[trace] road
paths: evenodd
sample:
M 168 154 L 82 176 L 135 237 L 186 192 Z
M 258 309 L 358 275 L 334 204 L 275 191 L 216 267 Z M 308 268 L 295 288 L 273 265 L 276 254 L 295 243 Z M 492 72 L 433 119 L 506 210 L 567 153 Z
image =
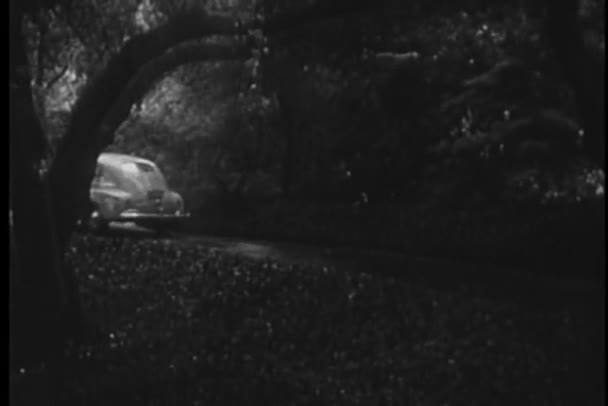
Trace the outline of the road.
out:
M 464 288 L 482 297 L 490 298 L 495 302 L 518 306 L 523 311 L 543 310 L 555 314 L 570 314 L 583 325 L 590 326 L 595 330 L 592 341 L 588 342 L 589 348 L 596 348 L 597 359 L 604 360 L 605 350 L 605 281 L 551 277 L 508 267 L 488 264 L 477 264 L 444 259 L 415 257 L 403 254 L 377 251 L 366 249 L 324 248 L 278 242 L 256 241 L 210 236 L 175 234 L 167 239 L 177 244 L 202 246 L 210 250 L 257 259 L 262 259 L 293 264 L 334 267 L 349 272 L 359 272 L 381 274 L 388 278 L 402 278 L 450 293 L 455 288 Z M 135 227 L 124 226 L 112 228 L 113 233 L 127 237 L 156 238 L 152 232 Z M 598 375 L 602 375 L 605 370 L 603 360 L 598 366 Z
M 386 251 L 332 247 L 317 247 L 299 244 L 265 241 L 253 241 L 233 238 L 180 234 L 174 234 L 167 238 L 180 244 L 202 246 L 212 250 L 254 259 L 264 259 L 279 262 L 307 266 L 327 266 L 354 272 L 381 274 L 390 278 L 406 278 L 413 281 L 428 283 L 439 289 L 468 286 L 495 297 L 544 307 L 559 308 L 563 307 L 596 312 L 604 309 L 605 285 L 603 281 L 558 277 L 536 274 L 512 267 L 465 262 L 448 259 L 427 258 Z M 113 225 L 109 233 L 130 238 L 158 238 L 148 230 L 132 225 Z

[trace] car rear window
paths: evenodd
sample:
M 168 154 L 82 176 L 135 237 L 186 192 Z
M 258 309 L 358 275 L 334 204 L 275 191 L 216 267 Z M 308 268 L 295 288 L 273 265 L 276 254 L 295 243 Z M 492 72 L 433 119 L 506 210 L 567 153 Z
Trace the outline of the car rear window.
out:
M 143 191 L 156 190 L 165 190 L 167 187 L 164 177 L 156 166 L 152 164 L 144 162 L 134 162 L 132 161 L 121 164 L 121 168 L 130 180 L 130 182 L 134 182 L 137 184 L 137 188 Z
M 145 172 L 155 172 L 155 168 L 153 166 L 143 163 L 135 163 L 135 164 L 140 171 Z
M 156 168 L 152 165 L 146 163 L 138 162 L 130 162 L 122 164 L 122 168 L 127 171 L 137 173 L 153 173 L 157 172 Z

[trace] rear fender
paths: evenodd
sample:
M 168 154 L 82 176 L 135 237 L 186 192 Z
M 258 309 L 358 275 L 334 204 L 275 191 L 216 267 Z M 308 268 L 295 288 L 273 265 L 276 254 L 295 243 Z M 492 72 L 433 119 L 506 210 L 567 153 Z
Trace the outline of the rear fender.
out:
M 91 201 L 95 208 L 103 218 L 110 219 L 119 215 L 123 211 L 128 208 L 129 202 L 131 198 L 131 194 L 120 189 L 108 189 L 98 190 L 93 189 L 91 192 Z
M 184 209 L 184 204 L 183 199 L 179 193 L 173 191 L 169 191 L 165 193 L 164 201 L 163 204 L 170 209 L 181 210 L 183 213 Z

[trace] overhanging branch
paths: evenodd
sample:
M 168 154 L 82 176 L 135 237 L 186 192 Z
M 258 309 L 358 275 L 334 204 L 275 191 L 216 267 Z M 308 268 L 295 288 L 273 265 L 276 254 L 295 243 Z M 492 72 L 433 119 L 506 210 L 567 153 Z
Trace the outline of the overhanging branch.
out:
M 98 132 L 98 139 L 100 143 L 100 148 L 104 148 L 113 141 L 114 131 L 129 115 L 133 104 L 137 103 L 155 83 L 166 73 L 184 64 L 209 60 L 229 60 L 249 57 L 249 52 L 248 48 L 241 47 L 236 44 L 221 45 L 215 44 L 203 43 L 180 46 L 167 51 L 161 56 L 149 62 L 140 69 L 136 76 L 132 78 L 122 92 L 119 98 L 110 109 L 105 116 Z
M 124 89 L 128 87 L 131 81 L 146 64 L 162 56 L 168 50 L 182 43 L 214 35 L 233 36 L 241 30 L 230 16 L 223 14 L 210 14 L 198 9 L 176 15 L 167 23 L 155 29 L 132 38 L 125 44 L 117 55 L 113 57 L 103 71 L 86 86 L 73 109 L 70 125 L 58 149 L 49 174 L 52 189 L 54 213 L 60 226 L 58 238 L 61 247 L 65 248 L 78 217 L 78 210 L 89 198 L 89 187 L 95 171 L 96 159 L 100 152 L 99 129 L 109 112 L 120 99 Z
M 66 141 L 79 138 L 82 133 L 94 133 L 104 117 L 107 110 L 117 101 L 125 87 L 129 82 L 146 63 L 163 55 L 165 51 L 181 43 L 211 35 L 231 35 L 236 34 L 237 28 L 231 18 L 224 15 L 210 15 L 200 10 L 176 16 L 167 24 L 131 39 L 111 61 L 101 74 L 85 89 L 74 108 L 72 122 L 66 137 Z M 90 114 L 81 114 L 82 111 L 98 111 L 92 118 Z

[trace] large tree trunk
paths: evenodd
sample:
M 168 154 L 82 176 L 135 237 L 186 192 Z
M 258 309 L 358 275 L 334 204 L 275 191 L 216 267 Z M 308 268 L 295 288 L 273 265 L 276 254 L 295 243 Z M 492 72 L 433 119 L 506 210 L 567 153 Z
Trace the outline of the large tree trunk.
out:
M 61 255 L 55 250 L 49 202 L 47 191 L 38 171 L 40 161 L 45 157 L 46 141 L 34 109 L 30 84 L 31 78 L 24 39 L 21 30 L 22 12 L 11 6 L 9 75 L 10 85 L 10 147 L 9 202 L 13 220 L 12 237 L 13 248 L 11 253 L 13 266 L 10 290 L 11 311 L 10 318 L 10 346 L 11 366 L 33 363 L 55 356 L 60 352 L 64 338 L 63 324 L 67 301 Z
M 35 112 L 32 96 L 31 77 L 21 23 L 24 14 L 23 3 L 11 2 L 10 37 L 10 203 L 14 223 L 13 246 L 15 271 L 11 275 L 11 348 L 16 350 L 10 354 L 37 361 L 52 353 L 56 355 L 61 352 L 69 325 L 65 325 L 67 314 L 79 315 L 78 298 L 74 275 L 66 271 L 63 259 L 80 207 L 88 202 L 88 194 L 98 155 L 112 140 L 115 128 L 127 114 L 133 101 L 145 94 L 146 87 L 168 70 L 187 62 L 212 58 L 224 59 L 244 55 L 239 47 L 198 45 L 165 52 L 170 48 L 184 41 L 195 39 L 211 34 L 229 34 L 237 32 L 232 19 L 223 16 L 215 17 L 202 13 L 189 13 L 180 15 L 164 26 L 129 41 L 122 50 L 87 88 L 75 107 L 68 132 L 62 141 L 49 175 L 49 183 L 44 182 L 38 171 L 40 162 L 46 155 L 46 139 Z M 40 337 L 45 337 L 45 343 L 40 342 Z

